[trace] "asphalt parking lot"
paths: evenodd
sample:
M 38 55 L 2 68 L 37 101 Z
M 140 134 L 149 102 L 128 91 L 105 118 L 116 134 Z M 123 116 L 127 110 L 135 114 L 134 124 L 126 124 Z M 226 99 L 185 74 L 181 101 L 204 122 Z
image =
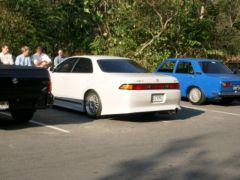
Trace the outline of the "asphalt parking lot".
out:
M 125 115 L 105 118 L 97 120 L 91 119 L 82 113 L 54 107 L 54 108 L 37 112 L 31 122 L 24 125 L 16 124 L 9 116 L 7 112 L 0 112 L 0 180 L 40 180 L 44 179 L 73 180 L 98 179 L 102 180 L 123 179 L 203 179 L 240 179 L 240 102 L 235 102 L 230 106 L 222 106 L 216 103 L 202 106 L 194 106 L 187 102 L 181 102 L 182 109 L 177 115 L 157 114 L 156 115 L 146 114 Z

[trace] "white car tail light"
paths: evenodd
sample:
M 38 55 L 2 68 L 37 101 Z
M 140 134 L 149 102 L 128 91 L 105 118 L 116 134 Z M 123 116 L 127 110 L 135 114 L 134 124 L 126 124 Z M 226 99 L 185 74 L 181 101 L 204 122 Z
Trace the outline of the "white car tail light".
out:
M 159 84 L 123 84 L 118 88 L 121 90 L 158 90 L 175 89 L 179 89 L 179 83 L 163 83 Z

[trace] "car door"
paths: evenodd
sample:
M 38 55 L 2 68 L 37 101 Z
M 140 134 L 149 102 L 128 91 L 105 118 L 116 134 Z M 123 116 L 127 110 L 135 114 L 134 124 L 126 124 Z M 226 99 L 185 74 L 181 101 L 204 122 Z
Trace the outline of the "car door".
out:
M 71 73 L 78 60 L 77 58 L 69 58 L 64 61 L 55 68 L 51 74 L 52 86 L 52 92 L 56 99 L 65 99 L 69 97 L 69 91 L 72 79 L 71 77 Z
M 90 87 L 91 82 L 94 80 L 93 75 L 93 69 L 92 60 L 88 58 L 84 58 L 80 57 L 82 58 L 78 58 L 78 61 L 74 67 L 71 74 L 71 78 L 75 80 L 73 81 L 69 81 L 69 87 L 71 87 L 69 90 L 69 95 L 68 97 L 75 100 L 78 104 L 82 106 L 83 105 L 84 95 L 85 93 Z
M 175 73 L 174 73 L 176 78 L 178 79 L 180 85 L 181 93 L 181 94 L 183 97 L 187 97 L 187 91 L 188 87 L 193 86 L 195 81 L 195 73 L 193 67 L 192 62 L 178 61 L 177 65 L 176 66 Z

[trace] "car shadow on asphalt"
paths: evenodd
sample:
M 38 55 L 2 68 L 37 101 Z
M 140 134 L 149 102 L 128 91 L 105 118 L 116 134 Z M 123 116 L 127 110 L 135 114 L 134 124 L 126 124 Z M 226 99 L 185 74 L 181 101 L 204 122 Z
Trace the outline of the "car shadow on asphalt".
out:
M 111 172 L 97 179 L 104 180 L 109 180 L 113 179 L 117 180 L 124 179 L 153 179 L 166 180 L 183 179 L 187 180 L 198 179 L 220 179 L 224 176 L 224 179 L 239 179 L 239 176 L 235 175 L 239 172 L 240 164 L 240 159 L 235 158 L 240 156 L 240 151 L 235 154 L 230 153 L 218 159 L 211 158 L 212 151 L 206 143 L 205 143 L 207 139 L 211 138 L 218 135 L 218 133 L 209 133 L 187 138 L 177 138 L 171 141 L 167 144 L 162 147 L 156 152 L 152 153 L 148 153 L 148 155 L 141 156 L 127 160 L 123 160 L 112 165 L 112 172 Z M 236 172 L 234 173 L 225 173 L 226 168 L 231 172 Z
M 85 123 L 90 123 L 97 120 L 101 121 L 102 120 L 107 118 L 113 121 L 125 121 L 141 123 L 148 122 L 166 121 L 187 120 L 193 117 L 199 116 L 205 112 L 203 111 L 187 108 L 182 108 L 177 114 L 171 115 L 164 113 L 141 113 L 133 114 L 119 115 L 105 116 L 100 119 L 94 119 L 89 117 L 84 113 L 76 111 L 58 107 L 54 107 L 46 110 L 41 110 L 37 111 L 32 120 L 49 125 L 53 125 L 51 126 L 58 125 L 75 124 L 77 125 Z M 13 130 L 30 128 L 39 127 L 39 125 L 32 123 L 19 123 L 11 119 L 11 117 L 0 114 L 0 129 L 7 130 Z
M 0 129 L 5 130 L 15 130 L 29 128 L 33 128 L 37 126 L 37 125 L 30 123 L 20 123 L 13 120 L 12 118 L 1 114 L 0 119 Z
M 109 116 L 110 120 L 121 121 L 140 122 L 139 123 L 149 122 L 162 121 L 168 121 L 185 120 L 189 120 L 189 119 L 194 117 L 199 116 L 204 113 L 204 111 L 188 108 L 182 107 L 182 109 L 176 114 L 170 114 L 162 112 L 156 113 L 141 113 L 135 114 L 119 115 L 110 117 Z
M 78 111 L 60 107 L 58 107 L 55 106 L 50 109 L 47 110 L 52 112 L 46 117 L 46 113 L 42 113 L 43 111 L 47 111 L 45 110 L 39 111 L 39 112 L 34 119 L 37 121 L 39 120 L 40 121 L 50 125 L 67 124 L 79 124 L 88 123 L 94 121 L 94 119 L 87 116 L 86 113 L 80 112 Z
M 53 126 L 58 125 L 75 124 L 79 124 L 88 123 L 94 121 L 94 119 L 90 118 L 84 113 L 83 113 L 76 111 L 58 107 L 55 107 L 44 110 L 38 110 L 35 114 L 32 120 L 38 122 L 43 123 L 47 125 L 51 125 Z M 4 111 L 4 114 L 0 113 L 0 129 L 7 130 L 13 130 L 24 129 L 38 127 L 40 126 L 38 124 L 29 122 L 30 123 L 22 123 L 14 121 L 9 115 L 3 115 L 5 114 L 9 114 L 8 111 Z
M 227 107 L 236 106 L 240 106 L 240 101 L 236 100 L 231 103 L 229 104 L 224 104 L 218 101 L 215 101 L 207 102 L 206 105 L 211 105 L 220 106 Z
M 217 100 L 210 100 L 206 102 L 202 105 L 198 105 L 200 106 L 203 107 L 201 106 L 207 105 L 211 105 L 220 106 L 227 107 L 236 106 L 240 106 L 240 100 L 234 100 L 232 103 L 228 104 L 224 104 Z M 184 102 L 190 102 L 185 98 L 180 99 Z

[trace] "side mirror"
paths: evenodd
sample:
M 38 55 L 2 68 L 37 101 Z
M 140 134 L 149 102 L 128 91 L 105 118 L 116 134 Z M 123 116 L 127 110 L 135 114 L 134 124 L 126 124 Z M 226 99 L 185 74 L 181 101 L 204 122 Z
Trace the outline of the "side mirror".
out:
M 52 66 L 48 68 L 49 71 L 54 72 L 55 68 Z

